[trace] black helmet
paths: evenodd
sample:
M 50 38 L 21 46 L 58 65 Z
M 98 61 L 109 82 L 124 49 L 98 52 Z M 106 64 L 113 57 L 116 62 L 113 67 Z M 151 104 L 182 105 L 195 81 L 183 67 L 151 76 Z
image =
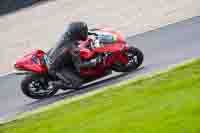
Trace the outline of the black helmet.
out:
M 69 24 L 68 30 L 68 34 L 71 40 L 80 40 L 85 41 L 87 39 L 88 35 L 88 27 L 86 23 L 82 22 L 73 22 Z

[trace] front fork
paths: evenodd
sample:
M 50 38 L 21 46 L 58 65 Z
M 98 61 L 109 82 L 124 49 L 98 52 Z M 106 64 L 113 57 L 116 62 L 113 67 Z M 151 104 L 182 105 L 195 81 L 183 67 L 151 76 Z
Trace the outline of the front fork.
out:
M 120 62 L 125 65 L 129 63 L 129 61 L 127 55 L 128 49 L 129 49 L 127 45 L 119 51 L 118 52 L 116 55 L 116 59 Z
M 112 54 L 107 57 L 110 59 L 108 59 L 106 64 L 108 64 L 108 66 L 111 66 L 117 62 L 121 62 L 119 63 L 125 65 L 129 63 L 129 62 L 128 58 L 126 54 L 128 50 L 129 49 L 123 49 L 114 53 L 110 53 Z

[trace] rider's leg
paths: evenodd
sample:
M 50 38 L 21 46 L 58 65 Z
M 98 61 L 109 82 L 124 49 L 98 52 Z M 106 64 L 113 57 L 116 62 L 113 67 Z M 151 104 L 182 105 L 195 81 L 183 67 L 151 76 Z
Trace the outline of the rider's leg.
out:
M 69 60 L 69 54 L 65 52 L 61 52 L 57 58 L 53 61 L 48 64 L 49 75 L 50 74 L 54 79 L 58 79 L 60 80 L 55 80 L 55 82 L 50 83 L 54 86 L 63 86 L 63 84 L 65 88 L 70 88 L 68 87 L 76 89 L 77 88 L 81 85 L 82 81 L 80 76 L 79 76 L 78 72 L 77 72 L 72 68 L 65 67 L 66 63 L 66 62 L 70 62 L 66 60 Z M 73 86 L 69 86 L 70 83 Z M 63 87 L 62 89 L 64 89 Z
M 60 51 L 59 55 L 55 55 L 58 56 L 52 60 L 53 59 L 49 58 L 49 64 L 47 65 L 48 67 L 48 72 L 51 77 L 55 80 L 59 79 L 61 80 L 56 82 L 66 81 L 65 80 L 63 77 L 64 76 L 59 76 L 63 74 L 58 74 L 60 73 L 59 70 L 61 70 L 64 66 L 66 54 L 64 51 Z
M 57 76 L 65 82 L 65 86 L 68 88 L 77 89 L 82 85 L 83 81 L 78 72 L 75 71 L 71 69 L 67 68 L 63 67 L 65 68 L 60 69 L 56 74 Z

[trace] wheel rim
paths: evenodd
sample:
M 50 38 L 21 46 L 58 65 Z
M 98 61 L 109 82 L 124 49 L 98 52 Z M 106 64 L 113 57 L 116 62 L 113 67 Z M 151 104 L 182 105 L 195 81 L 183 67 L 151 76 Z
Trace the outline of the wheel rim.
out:
M 42 81 L 37 80 L 33 80 L 29 85 L 29 91 L 31 95 L 37 95 L 42 96 L 50 94 L 53 90 L 52 88 L 48 87 L 48 85 L 44 85 L 46 84 L 41 82 Z
M 128 65 L 133 64 L 133 63 L 137 65 L 138 64 L 139 64 L 138 60 L 138 56 L 135 54 L 130 52 L 129 51 L 127 55 L 128 59 Z

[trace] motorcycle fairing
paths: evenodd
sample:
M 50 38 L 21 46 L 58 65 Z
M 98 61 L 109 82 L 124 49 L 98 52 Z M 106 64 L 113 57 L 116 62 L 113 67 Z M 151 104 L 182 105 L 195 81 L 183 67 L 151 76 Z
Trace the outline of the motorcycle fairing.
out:
M 15 64 L 15 68 L 20 70 L 29 71 L 37 73 L 46 73 L 47 71 L 47 67 L 44 62 L 45 62 L 45 58 L 46 60 L 45 55 L 46 55 L 45 52 L 41 51 L 43 50 L 36 49 L 38 50 L 35 50 L 21 58 L 18 59 Z
M 92 43 L 89 41 L 94 41 L 90 38 L 89 38 L 85 41 L 80 41 L 80 46 L 79 44 L 80 51 L 80 55 L 81 59 L 85 60 L 93 58 L 96 54 L 101 53 L 111 53 L 111 55 L 107 57 L 104 58 L 106 58 L 104 62 L 100 64 L 97 64 L 95 68 L 82 68 L 80 71 L 80 75 L 83 76 L 99 76 L 106 72 L 107 69 L 110 69 L 113 64 L 117 61 L 122 63 L 123 64 L 127 64 L 128 60 L 126 56 L 124 56 L 124 52 L 122 51 L 126 51 L 128 48 L 128 47 L 125 41 L 122 36 L 118 33 L 116 32 L 103 29 L 98 29 L 98 32 L 107 32 L 111 34 L 115 35 L 116 39 L 114 43 L 110 44 L 104 44 L 103 47 L 100 47 L 93 49 L 88 48 L 88 44 Z M 21 58 L 16 61 L 15 68 L 22 70 L 29 71 L 37 73 L 47 73 L 48 71 L 47 67 L 44 62 L 44 58 L 46 54 L 41 50 L 37 49 L 39 50 L 34 50 L 34 51 Z
M 91 42 L 92 41 L 89 37 L 86 41 L 80 41 L 79 44 L 80 42 L 79 48 L 80 46 L 80 58 L 84 60 L 85 60 L 89 59 L 93 57 L 95 53 L 95 51 L 93 51 L 88 48 L 87 48 Z
M 89 46 L 91 42 L 89 41 L 93 41 L 93 40 L 89 38 L 85 41 L 80 41 L 80 56 L 82 60 L 86 59 L 86 60 L 94 57 L 96 55 L 94 54 L 103 53 L 111 53 L 111 55 L 105 58 L 107 58 L 103 64 L 97 64 L 95 68 L 81 68 L 80 71 L 80 75 L 83 76 L 99 76 L 103 74 L 106 70 L 107 69 L 111 68 L 112 65 L 117 61 L 121 62 L 122 64 L 126 64 L 128 63 L 128 59 L 126 55 L 125 57 L 124 54 L 128 49 L 128 47 L 122 36 L 118 33 L 111 31 L 106 31 L 104 28 L 103 30 L 99 29 L 98 28 L 98 32 L 107 32 L 111 34 L 113 34 L 117 37 L 114 43 L 108 44 L 103 44 L 103 46 L 102 47 L 98 47 L 94 49 L 90 50 L 88 47 L 88 44 Z

